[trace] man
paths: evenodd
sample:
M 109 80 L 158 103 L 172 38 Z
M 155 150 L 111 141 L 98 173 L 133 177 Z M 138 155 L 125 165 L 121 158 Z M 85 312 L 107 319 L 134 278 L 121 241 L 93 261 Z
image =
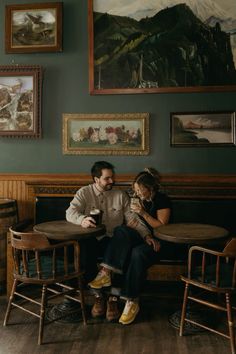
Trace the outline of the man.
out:
M 113 234 L 113 229 L 124 223 L 138 231 L 140 236 L 144 238 L 150 234 L 149 230 L 140 220 L 137 215 L 130 211 L 129 203 L 129 199 L 126 193 L 120 190 L 113 190 L 114 178 L 114 166 L 106 161 L 98 161 L 92 166 L 91 173 L 94 183 L 84 187 L 78 190 L 66 212 L 66 217 L 67 221 L 80 225 L 85 228 L 92 227 L 96 227 L 94 220 L 89 214 L 92 209 L 99 209 L 102 213 L 102 222 L 106 227 L 106 235 L 96 238 L 92 238 L 81 243 L 81 264 L 85 271 L 85 278 L 87 282 L 93 279 L 97 273 L 97 259 L 99 255 L 103 255 Z M 117 298 L 110 296 L 107 302 L 107 311 L 105 308 L 105 303 L 104 298 L 101 293 L 95 294 L 95 303 L 92 309 L 92 317 L 100 317 L 106 313 L 106 317 L 110 322 L 118 319 L 120 315 L 117 302 Z

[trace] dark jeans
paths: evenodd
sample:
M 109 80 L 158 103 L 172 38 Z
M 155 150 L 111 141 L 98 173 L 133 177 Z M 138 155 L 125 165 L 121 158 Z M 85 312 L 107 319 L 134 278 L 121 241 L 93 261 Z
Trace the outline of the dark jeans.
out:
M 81 268 L 84 272 L 84 277 L 85 283 L 87 283 L 93 280 L 96 276 L 98 272 L 98 268 L 97 265 L 98 261 L 100 263 L 103 258 L 103 256 L 111 239 L 111 238 L 106 236 L 100 240 L 98 240 L 95 238 L 88 239 L 81 241 L 80 242 L 80 260 Z
M 155 252 L 152 247 L 147 244 L 141 237 L 137 231 L 124 225 L 115 228 L 113 237 L 111 239 L 104 254 L 103 263 L 118 270 L 124 275 L 123 280 L 123 285 L 121 291 L 121 296 L 127 298 L 135 298 L 139 297 L 143 284 L 146 278 L 147 269 L 158 261 L 159 257 L 159 252 Z

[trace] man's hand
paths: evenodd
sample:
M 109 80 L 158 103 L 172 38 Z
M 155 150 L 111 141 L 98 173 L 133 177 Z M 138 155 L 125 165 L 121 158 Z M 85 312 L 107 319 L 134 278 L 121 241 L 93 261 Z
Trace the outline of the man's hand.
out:
M 145 238 L 145 242 L 149 245 L 152 246 L 155 252 L 159 252 L 161 247 L 160 244 L 160 242 L 154 238 L 150 237 L 152 236 L 148 236 Z
M 95 228 L 96 226 L 95 220 L 91 217 L 89 216 L 87 217 L 86 217 L 82 220 L 81 225 L 83 228 L 87 228 L 91 227 Z

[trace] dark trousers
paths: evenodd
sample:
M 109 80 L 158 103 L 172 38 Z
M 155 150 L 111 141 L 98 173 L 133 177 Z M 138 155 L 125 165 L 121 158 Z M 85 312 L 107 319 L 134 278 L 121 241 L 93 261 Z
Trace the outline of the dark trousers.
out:
M 80 241 L 80 262 L 81 268 L 84 272 L 84 277 L 85 283 L 87 283 L 93 280 L 96 276 L 98 272 L 98 268 L 97 266 L 98 262 L 100 263 L 103 258 L 103 256 L 111 239 L 111 238 L 106 236 L 100 240 L 95 239 L 97 238 L 92 238 Z
M 130 299 L 139 297 L 143 284 L 146 278 L 147 269 L 158 261 L 159 257 L 159 252 L 155 252 L 152 247 L 147 244 L 141 237 L 137 231 L 124 225 L 115 228 L 114 233 L 106 249 L 103 260 L 103 263 L 118 270 L 123 274 L 123 282 L 121 292 L 121 296 Z

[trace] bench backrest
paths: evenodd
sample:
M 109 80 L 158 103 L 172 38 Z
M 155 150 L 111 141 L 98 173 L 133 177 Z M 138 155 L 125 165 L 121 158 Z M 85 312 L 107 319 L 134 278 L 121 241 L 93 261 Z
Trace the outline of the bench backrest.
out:
M 172 208 L 171 223 L 187 222 L 206 223 L 224 227 L 229 230 L 231 235 L 236 235 L 236 222 L 235 218 L 236 210 L 236 200 L 232 199 L 223 200 L 219 199 L 206 200 L 200 199 L 172 199 Z M 36 216 L 35 221 L 38 223 L 55 220 L 65 219 L 65 212 L 69 205 L 73 197 L 53 196 L 48 196 L 46 197 L 37 197 L 36 208 Z

